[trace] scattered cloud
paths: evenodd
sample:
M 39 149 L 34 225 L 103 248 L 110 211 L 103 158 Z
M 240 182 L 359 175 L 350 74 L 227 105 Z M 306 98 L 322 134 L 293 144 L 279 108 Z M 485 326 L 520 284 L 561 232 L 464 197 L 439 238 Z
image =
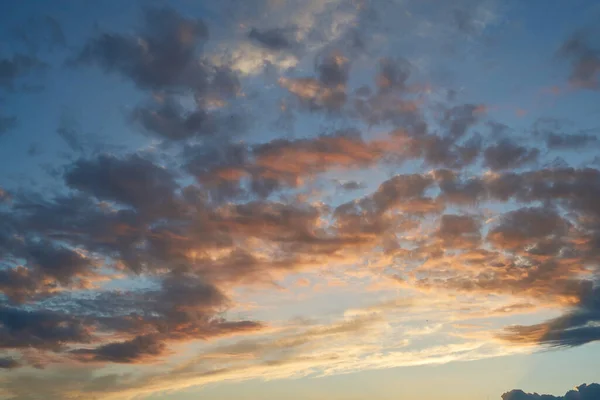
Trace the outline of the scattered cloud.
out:
M 202 20 L 186 7 L 142 7 L 140 23 L 129 28 L 116 23 L 76 37 L 53 16 L 39 17 L 31 30 L 16 30 L 13 39 L 29 50 L 0 57 L 0 90 L 22 97 L 25 80 L 52 66 L 68 52 L 67 68 L 58 68 L 58 86 L 92 76 L 101 84 L 117 77 L 136 95 L 116 102 L 123 120 L 117 123 L 102 109 L 97 117 L 130 144 L 112 149 L 95 146 L 81 126 L 63 116 L 51 135 L 69 154 L 58 158 L 42 133 L 28 152 L 49 160 L 55 173 L 44 186 L 10 182 L 0 190 L 0 359 L 0 396 L 19 397 L 130 399 L 226 380 L 269 379 L 338 374 L 369 369 L 436 364 L 584 345 L 600 340 L 599 244 L 600 240 L 600 171 L 578 154 L 594 155 L 598 132 L 558 118 L 540 118 L 527 127 L 532 107 L 517 120 L 514 105 L 496 107 L 486 101 L 487 81 L 460 88 L 462 78 L 477 73 L 498 48 L 487 34 L 505 31 L 487 29 L 502 19 L 494 2 L 469 0 L 436 4 L 340 0 L 289 2 L 254 0 L 205 4 Z M 572 87 L 597 89 L 597 55 L 591 35 L 582 32 L 565 41 L 558 55 L 570 62 Z M 37 121 L 21 120 L 22 109 L 0 115 L 0 135 Z M 596 395 L 596 383 L 554 399 L 586 399 Z M 541 310 L 556 312 L 552 318 L 514 325 L 517 314 L 538 317 Z M 512 390 L 503 400 L 546 398 Z M 7 135 L 3 140 L 22 145 L 19 135 Z M 283 119 L 292 129 L 280 130 Z

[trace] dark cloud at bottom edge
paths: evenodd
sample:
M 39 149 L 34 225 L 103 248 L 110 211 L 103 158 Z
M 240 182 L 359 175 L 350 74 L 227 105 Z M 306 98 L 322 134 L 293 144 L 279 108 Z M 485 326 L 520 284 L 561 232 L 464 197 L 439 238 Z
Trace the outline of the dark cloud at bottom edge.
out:
M 531 393 L 527 393 L 519 389 L 515 389 L 505 393 L 501 396 L 502 400 L 600 400 L 600 384 L 596 383 L 592 383 L 590 384 L 582 384 L 573 389 L 566 392 L 564 396 L 557 396 L 545 394 Z

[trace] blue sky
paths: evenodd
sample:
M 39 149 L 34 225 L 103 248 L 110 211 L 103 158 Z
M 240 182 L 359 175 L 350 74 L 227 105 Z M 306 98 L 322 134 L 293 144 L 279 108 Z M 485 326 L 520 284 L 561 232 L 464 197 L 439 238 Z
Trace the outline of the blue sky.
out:
M 102 1 L 0 1 L 0 391 L 0 399 L 69 398 L 115 399 L 276 398 L 349 400 L 367 398 L 477 399 L 532 400 L 535 392 L 588 400 L 599 396 L 594 364 L 598 354 L 600 299 L 598 242 L 600 235 L 599 113 L 600 51 L 597 2 L 462 0 L 456 2 L 351 0 Z

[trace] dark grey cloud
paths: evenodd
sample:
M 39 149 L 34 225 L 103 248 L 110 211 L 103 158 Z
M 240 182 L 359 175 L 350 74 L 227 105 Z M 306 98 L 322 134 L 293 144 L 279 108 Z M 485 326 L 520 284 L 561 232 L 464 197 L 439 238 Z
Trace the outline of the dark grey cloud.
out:
M 566 392 L 564 396 L 560 396 L 532 393 L 527 393 L 518 389 L 512 390 L 502 395 L 502 400 L 594 400 L 600 398 L 600 384 L 594 383 L 590 384 L 583 384 L 576 387 L 576 389 Z
M 442 166 L 448 168 L 459 169 L 474 163 L 481 153 L 482 142 L 480 137 L 473 136 L 461 144 L 456 143 L 455 139 L 451 137 L 444 137 L 433 134 L 429 134 L 416 137 L 412 144 L 415 158 L 422 157 L 425 164 L 431 166 L 438 167 Z
M 435 178 L 441 191 L 440 196 L 444 201 L 450 204 L 463 205 L 474 205 L 487 198 L 488 194 L 488 189 L 486 184 L 478 177 L 473 177 L 466 179 L 461 179 L 461 176 L 452 170 L 443 169 L 435 171 Z
M 564 134 L 560 134 L 552 133 L 547 136 L 546 141 L 548 148 L 553 149 L 576 149 L 586 147 L 590 145 L 594 145 L 598 138 L 596 135 L 586 133 Z
M 113 33 L 106 33 L 89 40 L 72 62 L 76 65 L 87 64 L 97 64 L 109 72 L 117 72 L 129 78 L 140 87 L 150 89 L 181 88 L 199 90 L 205 86 L 208 73 L 205 67 L 197 61 L 199 47 L 208 37 L 208 29 L 200 19 L 188 19 L 169 8 L 147 8 L 144 12 L 144 25 L 139 35 L 128 35 Z
M 593 282 L 587 281 L 581 288 L 578 302 L 573 309 L 561 316 L 539 324 L 527 326 L 518 325 L 506 328 L 506 332 L 501 337 L 511 342 L 520 343 L 533 343 L 553 347 L 573 347 L 600 340 L 600 328 L 598 324 L 600 320 L 600 287 L 593 287 Z
M 214 202 L 219 203 L 226 199 L 244 196 L 245 190 L 240 180 L 250 173 L 249 169 L 253 161 L 252 152 L 248 145 L 241 143 L 219 143 L 215 145 L 188 146 L 184 152 L 184 156 L 187 160 L 185 166 L 186 170 L 199 181 L 203 186 Z
M 49 242 L 37 241 L 28 243 L 23 250 L 30 266 L 39 270 L 42 274 L 56 279 L 59 283 L 66 284 L 75 276 L 82 275 L 89 271 L 92 264 L 90 259 L 75 251 L 65 247 L 57 246 Z
M 153 90 L 158 101 L 136 107 L 132 114 L 132 119 L 140 123 L 146 131 L 166 140 L 184 140 L 199 136 L 205 136 L 224 132 L 229 135 L 240 131 L 243 126 L 240 120 L 241 115 L 221 110 L 229 99 L 237 97 L 241 91 L 241 84 L 236 73 L 227 66 L 217 66 L 202 57 L 202 48 L 208 37 L 208 30 L 200 19 L 186 18 L 169 8 L 146 8 L 144 15 L 144 25 L 137 35 L 106 33 L 90 40 L 72 61 L 74 65 L 92 64 L 101 66 L 108 72 L 116 72 L 130 79 L 140 88 Z M 183 107 L 180 103 L 180 97 L 192 94 L 195 101 L 193 106 Z
M 483 153 L 484 157 L 484 166 L 493 170 L 501 170 L 521 167 L 532 162 L 536 161 L 539 155 L 539 150 L 534 148 L 529 148 L 513 143 L 510 139 L 505 139 L 495 144 L 490 146 L 485 149 Z
M 18 361 L 13 358 L 9 357 L 0 357 L 0 369 L 12 369 L 17 368 L 21 365 Z
M 349 78 L 349 61 L 341 54 L 331 54 L 318 60 L 315 68 L 317 72 L 319 81 L 324 85 L 330 87 L 345 86 Z
M 163 206 L 167 212 L 173 207 L 174 202 L 173 193 L 177 186 L 172 172 L 149 161 L 136 154 L 121 158 L 106 154 L 102 154 L 92 159 L 81 159 L 75 162 L 65 175 L 65 181 L 70 187 L 92 195 L 99 199 L 113 201 L 147 211 L 159 211 Z
M 352 180 L 351 180 L 339 184 L 342 189 L 349 191 L 351 191 L 365 188 L 366 186 L 364 183 Z
M 289 50 L 297 46 L 297 44 L 293 36 L 295 29 L 291 28 L 276 28 L 266 29 L 252 28 L 248 34 L 249 38 L 261 46 L 270 50 L 277 51 Z
M 455 106 L 445 111 L 442 124 L 448 131 L 448 135 L 454 138 L 459 138 L 466 134 L 471 127 L 477 123 L 480 116 L 483 112 L 483 108 L 481 105 L 473 104 L 462 104 L 464 105 Z
M 53 289 L 53 285 L 42 282 L 40 276 L 24 266 L 19 266 L 14 268 L 6 268 L 0 270 L 0 291 L 11 301 L 17 303 L 21 303 L 33 298 L 37 295 L 43 295 L 48 291 Z
M 82 349 L 74 350 L 73 353 L 81 359 L 89 361 L 99 361 L 121 363 L 129 363 L 142 362 L 149 358 L 161 355 L 166 349 L 165 343 L 159 340 L 157 336 L 151 335 L 142 335 L 127 341 L 110 343 L 98 347 L 94 349 Z
M 213 337 L 261 329 L 264 325 L 255 321 L 228 321 L 217 315 L 229 307 L 229 299 L 216 287 L 191 273 L 174 273 L 162 278 L 159 290 L 149 290 L 130 293 L 106 292 L 95 297 L 79 301 L 76 310 L 93 312 L 97 324 L 105 330 L 136 335 L 129 340 L 107 343 L 94 348 L 84 348 L 76 349 L 71 352 L 75 357 L 83 361 L 102 361 L 124 363 L 146 362 L 166 352 L 170 341 L 206 339 Z
M 594 45 L 592 39 L 597 36 L 597 31 L 583 31 L 575 34 L 568 39 L 561 47 L 558 52 L 558 55 L 571 61 L 571 73 L 569 79 L 570 83 L 577 87 L 589 89 L 598 89 L 599 85 L 600 65 L 600 49 Z
M 63 346 L 69 343 L 84 343 L 90 341 L 91 337 L 89 328 L 81 321 L 70 315 L 57 312 L 42 310 L 29 311 L 12 307 L 0 306 L 0 347 L 6 349 L 30 347 L 53 350 L 58 350 Z
M 212 135 L 216 130 L 216 126 L 214 118 L 202 109 L 198 109 L 187 112 L 173 99 L 168 99 L 157 106 L 143 107 L 138 107 L 133 113 L 133 118 L 138 121 L 146 130 L 155 134 L 162 138 L 173 140 L 184 140 L 197 136 Z
M 531 133 L 537 138 L 545 140 L 547 147 L 552 150 L 569 150 L 582 148 L 588 146 L 595 146 L 598 139 L 598 129 L 575 129 L 574 124 L 567 120 L 546 117 L 537 119 L 532 126 Z

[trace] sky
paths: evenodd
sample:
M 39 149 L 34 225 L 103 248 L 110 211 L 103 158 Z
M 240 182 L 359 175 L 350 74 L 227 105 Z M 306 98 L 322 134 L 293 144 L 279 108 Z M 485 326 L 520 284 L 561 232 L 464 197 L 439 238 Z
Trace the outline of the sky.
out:
M 0 399 L 293 400 L 596 400 L 600 398 L 600 202 L 600 3 L 592 0 L 387 0 L 199 0 L 153 1 L 0 0 Z

